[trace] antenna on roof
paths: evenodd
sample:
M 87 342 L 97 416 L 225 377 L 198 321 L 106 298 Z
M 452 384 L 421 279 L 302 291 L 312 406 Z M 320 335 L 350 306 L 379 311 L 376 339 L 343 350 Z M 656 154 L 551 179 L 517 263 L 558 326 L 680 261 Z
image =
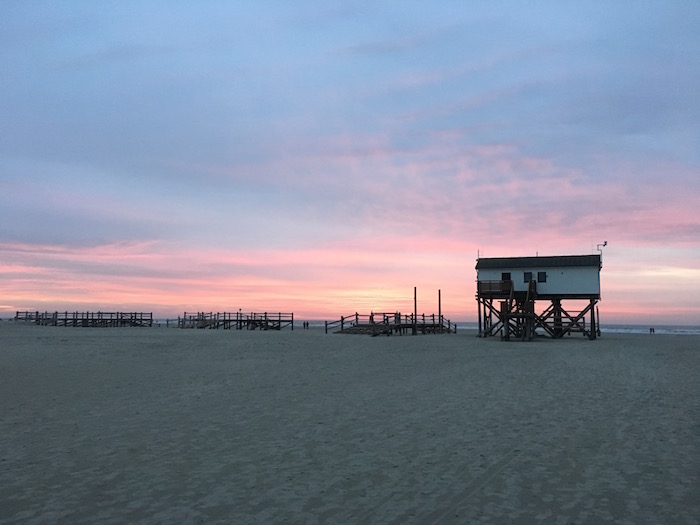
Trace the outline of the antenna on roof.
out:
M 597 251 L 602 254 L 602 247 L 608 246 L 607 245 L 607 241 L 605 241 L 601 244 L 598 244 L 596 247 Z

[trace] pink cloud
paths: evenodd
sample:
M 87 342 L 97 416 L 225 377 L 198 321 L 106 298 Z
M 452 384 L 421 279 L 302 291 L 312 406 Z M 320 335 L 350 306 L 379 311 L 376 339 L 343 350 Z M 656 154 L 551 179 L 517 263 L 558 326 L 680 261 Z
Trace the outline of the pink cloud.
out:
M 171 245 L 140 244 L 68 249 L 58 246 L 3 245 L 2 250 L 15 262 L 0 269 L 0 275 L 10 277 L 3 280 L 2 293 L 9 305 L 4 310 L 64 309 L 73 304 L 99 305 L 101 309 L 131 305 L 166 310 L 170 316 L 182 308 L 222 309 L 239 308 L 285 311 L 301 311 L 300 315 L 339 314 L 375 302 L 377 307 L 406 308 L 412 301 L 412 286 L 421 285 L 427 290 L 450 286 L 439 273 L 432 271 L 439 257 L 416 251 L 413 245 L 400 246 L 397 240 L 382 246 L 381 239 L 373 239 L 369 243 L 344 246 L 340 243 L 303 250 L 263 250 L 242 252 L 212 249 L 195 255 Z M 452 257 L 451 271 L 462 271 L 458 248 L 454 246 L 443 252 Z M 395 297 L 404 297 L 403 304 L 391 306 Z M 396 250 L 403 252 L 403 257 L 396 257 Z M 422 240 L 414 239 L 417 247 Z M 32 262 L 23 264 L 24 257 Z
M 420 312 L 430 313 L 437 310 L 437 290 L 442 289 L 444 314 L 451 318 L 473 320 L 477 317 L 474 296 L 475 263 L 477 246 L 467 241 L 426 236 L 401 237 L 376 235 L 370 238 L 335 241 L 304 249 L 266 249 L 242 251 L 215 248 L 193 253 L 190 249 L 162 243 L 133 243 L 69 249 L 63 246 L 36 246 L 3 244 L 1 248 L 7 261 L 1 268 L 3 305 L 0 310 L 8 316 L 19 310 L 110 309 L 154 310 L 160 315 L 174 316 L 183 311 L 244 309 L 250 311 L 290 311 L 301 317 L 328 318 L 364 310 L 412 311 L 413 286 L 418 286 Z M 601 315 L 606 323 L 636 315 L 638 319 L 697 324 L 700 306 L 687 292 L 698 286 L 687 280 L 693 269 L 670 270 L 663 263 L 663 252 L 647 255 L 647 264 L 654 275 L 646 278 L 638 266 L 634 271 L 634 255 L 624 256 L 624 249 L 609 246 L 604 259 Z M 517 245 L 485 254 L 491 256 L 529 254 L 525 245 Z M 679 254 L 678 260 L 687 259 L 688 254 Z
M 667 257 L 669 245 L 689 248 L 679 260 L 698 262 L 697 233 L 700 229 L 700 213 L 694 198 L 678 198 L 678 189 L 648 182 L 676 166 L 649 167 L 639 185 L 629 185 L 637 166 L 613 165 L 617 176 L 599 177 L 562 165 L 550 158 L 522 154 L 517 144 L 507 143 L 462 147 L 464 133 L 447 131 L 419 148 L 397 149 L 385 135 L 328 137 L 319 148 L 306 143 L 284 145 L 284 150 L 295 151 L 293 160 L 280 158 L 235 170 L 224 166 L 197 166 L 216 177 L 277 188 L 295 206 L 291 212 L 266 209 L 273 227 L 296 228 L 301 216 L 313 227 L 291 235 L 289 242 L 239 242 L 245 236 L 226 238 L 204 220 L 191 228 L 201 234 L 193 241 L 160 241 L 109 243 L 90 246 L 2 243 L 1 290 L 5 314 L 22 309 L 64 309 L 66 304 L 155 310 L 173 315 L 182 310 L 243 308 L 297 312 L 301 316 L 325 317 L 363 308 L 412 310 L 412 286 L 418 286 L 423 311 L 435 311 L 437 290 L 443 290 L 443 311 L 455 319 L 476 319 L 474 260 L 478 251 L 487 256 L 589 253 L 603 240 L 611 241 L 605 258 L 602 312 L 607 308 L 620 319 L 626 311 L 648 316 L 669 315 L 692 323 L 697 307 L 684 298 L 684 290 L 698 290 L 683 274 L 660 273 L 652 279 L 629 282 L 624 275 L 639 269 L 639 254 L 626 256 L 617 264 L 612 249 L 646 248 L 650 253 L 649 264 L 662 269 L 685 267 Z M 281 174 L 271 182 L 262 177 L 267 171 Z M 696 190 L 692 172 L 688 171 L 690 193 Z M 255 217 L 253 233 L 265 217 Z

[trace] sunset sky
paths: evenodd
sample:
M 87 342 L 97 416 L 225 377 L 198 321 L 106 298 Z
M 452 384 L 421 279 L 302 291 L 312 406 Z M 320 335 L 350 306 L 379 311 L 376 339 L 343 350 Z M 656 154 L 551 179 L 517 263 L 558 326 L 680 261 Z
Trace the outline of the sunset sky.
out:
M 604 242 L 600 314 L 602 323 L 700 324 L 700 2 L 464 2 L 370 1 L 42 2 L 9 0 L 0 3 L 0 317 L 12 317 L 17 310 L 150 311 L 163 318 L 187 311 L 283 311 L 301 318 L 330 319 L 355 312 L 413 310 L 413 286 L 418 288 L 418 312 L 435 313 L 440 288 L 443 314 L 454 320 L 476 321 L 476 257 L 589 254 Z

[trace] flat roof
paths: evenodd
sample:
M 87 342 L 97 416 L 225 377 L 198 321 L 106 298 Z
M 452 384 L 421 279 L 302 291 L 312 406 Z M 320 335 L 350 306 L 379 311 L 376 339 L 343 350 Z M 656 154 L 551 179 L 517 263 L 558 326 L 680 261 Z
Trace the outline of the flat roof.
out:
M 601 254 L 595 254 L 593 255 L 576 255 L 554 256 L 516 257 L 486 258 L 481 258 L 477 259 L 476 269 L 523 268 L 569 267 L 601 267 Z

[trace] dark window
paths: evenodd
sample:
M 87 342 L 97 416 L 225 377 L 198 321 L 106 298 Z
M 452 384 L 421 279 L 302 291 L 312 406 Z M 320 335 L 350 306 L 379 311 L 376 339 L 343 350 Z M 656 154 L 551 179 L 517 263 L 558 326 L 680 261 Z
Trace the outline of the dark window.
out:
M 538 282 L 543 283 L 547 282 L 547 276 L 546 272 L 538 272 Z
M 527 283 L 531 282 L 533 279 L 533 273 L 531 272 L 524 272 L 524 282 Z
M 506 281 L 512 280 L 511 279 L 511 273 L 509 272 L 504 272 L 503 271 L 501 280 Z

